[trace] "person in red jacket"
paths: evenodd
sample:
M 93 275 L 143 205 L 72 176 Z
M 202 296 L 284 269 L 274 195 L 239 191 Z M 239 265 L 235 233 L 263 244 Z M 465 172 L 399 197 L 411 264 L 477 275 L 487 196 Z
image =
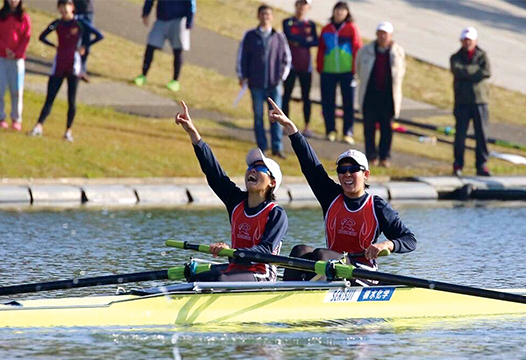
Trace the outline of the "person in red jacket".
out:
M 320 74 L 320 79 L 323 115 L 325 122 L 327 140 L 336 141 L 335 117 L 336 97 L 336 87 L 339 83 L 341 89 L 344 111 L 342 141 L 351 145 L 355 142 L 353 136 L 354 108 L 354 92 L 353 85 L 355 69 L 355 58 L 358 51 L 362 46 L 362 40 L 357 27 L 353 20 L 350 10 L 346 2 L 342 1 L 335 4 L 330 23 L 323 28 L 320 37 L 317 58 L 317 70 Z
M 8 124 L 6 120 L 6 115 L 4 111 L 4 98 L 6 87 L 9 87 L 11 98 L 11 110 L 12 128 L 17 131 L 21 131 L 22 125 L 23 91 L 24 84 L 26 51 L 29 41 L 31 33 L 31 21 L 29 15 L 24 11 L 23 7 L 22 0 L 4 0 L 4 5 L 0 12 L 0 128 L 8 128 Z

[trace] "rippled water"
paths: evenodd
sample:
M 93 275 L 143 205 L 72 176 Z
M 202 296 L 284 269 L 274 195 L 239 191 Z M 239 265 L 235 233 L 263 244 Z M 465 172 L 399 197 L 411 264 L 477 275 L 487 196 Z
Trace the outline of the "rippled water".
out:
M 508 317 L 485 318 L 385 321 L 358 321 L 343 323 L 284 324 L 233 326 L 185 326 L 130 329 L 126 328 L 95 329 L 85 328 L 13 331 L 0 329 L 0 358 L 49 359 L 58 357 L 82 359 L 219 358 L 267 358 L 396 359 L 446 358 L 465 359 L 480 358 L 493 359 L 526 358 L 523 342 L 526 337 L 526 318 Z M 63 279 L 79 276 L 92 276 L 159 269 L 179 264 L 196 254 L 164 247 L 164 240 L 173 239 L 207 243 L 218 240 L 228 240 L 229 230 L 226 212 L 222 209 L 132 210 L 99 210 L 35 211 L 0 211 L 0 285 Z M 381 260 L 382 271 L 468 285 L 501 288 L 526 287 L 526 274 L 522 262 L 522 248 L 526 235 L 526 205 L 518 205 L 481 203 L 446 207 L 397 207 L 404 221 L 415 233 L 419 241 L 417 251 L 404 255 L 395 255 Z M 287 209 L 290 225 L 283 251 L 285 255 L 297 242 L 323 246 L 323 225 L 320 209 Z M 50 292 L 20 298 L 50 297 L 113 292 L 115 286 Z

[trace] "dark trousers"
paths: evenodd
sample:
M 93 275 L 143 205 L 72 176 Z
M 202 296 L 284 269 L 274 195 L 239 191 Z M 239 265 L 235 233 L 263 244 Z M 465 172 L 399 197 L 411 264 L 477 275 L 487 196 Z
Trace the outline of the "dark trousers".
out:
M 290 74 L 285 81 L 284 85 L 283 106 L 283 110 L 286 116 L 289 117 L 289 103 L 291 98 L 291 94 L 293 90 L 295 83 L 296 77 L 300 78 L 299 79 L 301 89 L 301 93 L 303 104 L 303 112 L 306 126 L 310 122 L 311 108 L 310 92 L 312 81 L 312 72 L 298 72 L 291 68 Z
M 342 258 L 342 254 L 332 250 L 320 248 L 314 249 L 313 247 L 305 245 L 297 245 L 291 250 L 290 257 L 300 258 L 318 261 L 338 260 Z M 283 279 L 283 281 L 310 281 L 316 274 L 312 272 L 307 272 L 299 270 L 285 269 Z M 351 284 L 355 286 L 364 286 L 375 285 L 378 283 L 372 280 L 360 279 L 352 279 Z M 348 264 L 357 265 L 354 260 L 347 257 L 346 262 Z M 327 281 L 327 277 L 323 276 L 318 279 L 318 281 Z
M 62 84 L 65 77 L 53 76 L 55 75 L 49 77 L 46 99 L 37 123 L 43 124 L 50 113 L 55 99 Z M 67 93 L 68 97 L 68 104 L 67 125 L 67 129 L 71 128 L 75 116 L 76 110 L 76 96 L 79 78 L 74 75 L 70 75 L 67 77 L 68 89 Z
M 366 155 L 369 160 L 373 160 L 379 157 L 381 161 L 390 159 L 390 154 L 393 134 L 392 125 L 392 120 L 394 115 L 392 95 L 388 92 L 384 93 L 378 93 L 368 92 L 365 99 L 363 112 L 364 134 Z M 378 122 L 380 126 L 380 140 L 378 150 L 376 146 L 376 125 Z
M 455 106 L 454 113 L 456 121 L 455 129 L 454 156 L 455 159 L 454 166 L 462 169 L 464 164 L 465 141 L 470 120 L 473 119 L 473 123 L 476 140 L 476 168 L 479 170 L 483 169 L 486 165 L 489 155 L 487 144 L 487 125 L 489 113 L 487 104 L 460 104 Z
M 173 80 L 178 80 L 182 66 L 183 62 L 183 49 L 173 49 L 174 60 L 173 61 L 174 66 L 173 69 Z M 145 77 L 149 70 L 154 57 L 155 50 L 162 50 L 148 44 L 146 48 L 143 63 L 143 69 L 142 73 Z
M 82 73 L 87 74 L 87 61 L 90 51 L 90 47 L 89 43 L 85 45 L 85 51 L 84 55 L 81 56 L 82 72 Z M 77 18 L 84 21 L 90 25 L 93 26 L 94 13 L 83 13 L 81 14 L 77 14 Z
M 328 135 L 330 132 L 335 131 L 335 119 L 336 97 L 336 88 L 339 83 L 343 102 L 344 115 L 343 120 L 343 135 L 353 135 L 354 111 L 354 89 L 351 85 L 354 77 L 352 73 L 333 74 L 331 73 L 321 73 L 321 91 L 323 115 L 325 120 L 326 134 Z

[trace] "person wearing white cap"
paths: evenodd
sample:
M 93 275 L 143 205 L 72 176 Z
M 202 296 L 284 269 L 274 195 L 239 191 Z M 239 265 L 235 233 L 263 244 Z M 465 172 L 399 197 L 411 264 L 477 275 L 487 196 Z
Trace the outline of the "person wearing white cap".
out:
M 402 84 L 406 69 L 405 51 L 401 46 L 393 41 L 393 26 L 390 22 L 381 21 L 376 28 L 376 40 L 366 45 L 359 50 L 356 60 L 356 73 L 359 81 L 358 94 L 359 102 L 363 115 L 365 150 L 368 159 L 373 166 L 380 165 L 386 167 L 390 166 L 391 149 L 393 132 L 392 127 L 393 118 L 399 117 L 402 103 Z M 375 139 L 377 122 L 380 126 L 380 136 L 379 147 L 377 148 Z
M 289 136 L 293 148 L 300 163 L 302 171 L 321 206 L 325 221 L 326 249 L 316 249 L 306 245 L 296 245 L 289 256 L 318 260 L 344 259 L 358 267 L 376 271 L 378 254 L 385 249 L 398 253 L 412 252 L 416 247 L 416 240 L 414 235 L 403 223 L 394 209 L 382 198 L 368 193 L 366 182 L 370 175 L 369 164 L 365 154 L 352 148 L 344 152 L 336 159 L 338 182 L 334 181 L 327 173 L 311 146 L 295 125 L 271 99 L 268 99 L 273 108 L 270 113 L 270 121 L 277 121 L 283 126 L 285 134 Z M 285 270 L 284 280 L 309 280 L 314 275 L 294 270 Z M 364 279 L 354 279 L 354 284 L 367 286 L 375 283 Z M 383 242 L 376 242 L 382 232 L 388 240 Z M 352 254 L 351 256 L 341 256 L 345 253 Z
M 275 193 L 281 184 L 282 178 L 280 167 L 275 161 L 266 157 L 260 149 L 253 149 L 246 155 L 246 163 L 248 167 L 245 173 L 245 182 L 246 190 L 240 189 L 224 172 L 208 145 L 203 141 L 190 116 L 186 105 L 182 100 L 183 113 L 177 113 L 175 123 L 182 126 L 189 135 L 202 170 L 206 177 L 209 185 L 226 206 L 231 224 L 231 247 L 239 249 L 248 249 L 252 251 L 277 255 L 280 251 L 282 242 L 288 228 L 288 219 L 285 210 L 275 203 Z M 233 259 L 226 269 L 219 267 L 214 268 L 210 271 L 191 276 L 190 281 L 276 281 L 276 267 L 268 264 L 258 263 Z M 217 242 L 210 245 L 211 252 L 215 255 L 222 249 L 230 247 L 224 242 Z
M 456 121 L 455 131 L 454 154 L 453 174 L 461 177 L 464 163 L 465 140 L 470 120 L 473 119 L 476 141 L 476 160 L 475 164 L 477 176 L 492 176 L 487 167 L 489 152 L 487 144 L 487 125 L 489 114 L 488 108 L 489 94 L 489 85 L 487 79 L 491 76 L 490 63 L 485 51 L 478 47 L 478 34 L 476 29 L 472 27 L 467 27 L 461 30 L 460 38 L 461 46 L 460 50 L 451 56 L 450 61 L 451 68 L 454 78 L 454 114 Z

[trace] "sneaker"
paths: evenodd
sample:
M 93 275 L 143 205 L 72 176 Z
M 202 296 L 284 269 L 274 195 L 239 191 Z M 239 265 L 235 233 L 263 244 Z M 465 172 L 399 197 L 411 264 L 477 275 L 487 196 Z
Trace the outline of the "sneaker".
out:
M 391 167 L 391 163 L 390 160 L 384 159 L 385 160 L 380 160 L 380 166 L 382 167 L 389 168 Z
M 90 77 L 85 73 L 84 73 L 80 75 L 80 79 L 85 82 L 88 83 L 90 83 Z
M 16 131 L 20 131 L 22 130 L 22 126 L 20 122 L 18 122 L 14 121 L 12 124 L 12 129 Z
M 368 160 L 369 164 L 372 166 L 379 166 L 379 160 L 376 158 Z
M 180 90 L 180 83 L 176 80 L 171 80 L 167 85 L 166 84 L 167 88 L 174 92 L 176 92 Z
M 9 127 L 7 121 L 3 120 L 1 121 L 0 122 L 0 128 L 4 129 L 8 129 Z
M 332 142 L 334 142 L 336 139 L 336 131 L 331 131 L 326 137 L 326 139 Z
M 74 142 L 74 139 L 72 135 L 71 134 L 71 133 L 66 132 L 63 138 L 66 141 L 70 142 Z
M 43 131 L 42 127 L 35 126 L 28 134 L 28 136 L 35 137 L 42 137 L 43 133 Z
M 476 171 L 477 176 L 481 176 L 490 177 L 491 175 L 491 174 L 487 167 L 485 166 L 477 170 L 477 173 Z
M 346 143 L 350 145 L 354 145 L 355 143 L 355 141 L 352 136 L 348 135 L 346 135 L 342 138 L 342 142 Z
M 313 137 L 313 134 L 311 130 L 307 129 L 305 129 L 302 133 L 305 137 L 309 138 Z
M 280 150 L 272 150 L 272 155 L 278 157 L 282 159 L 286 159 L 286 156 L 284 152 Z
M 454 165 L 453 170 L 453 175 L 459 177 L 463 176 L 462 175 L 462 168 L 457 165 Z
M 140 75 L 134 79 L 134 83 L 138 86 L 143 86 L 146 82 L 146 76 L 142 75 Z

